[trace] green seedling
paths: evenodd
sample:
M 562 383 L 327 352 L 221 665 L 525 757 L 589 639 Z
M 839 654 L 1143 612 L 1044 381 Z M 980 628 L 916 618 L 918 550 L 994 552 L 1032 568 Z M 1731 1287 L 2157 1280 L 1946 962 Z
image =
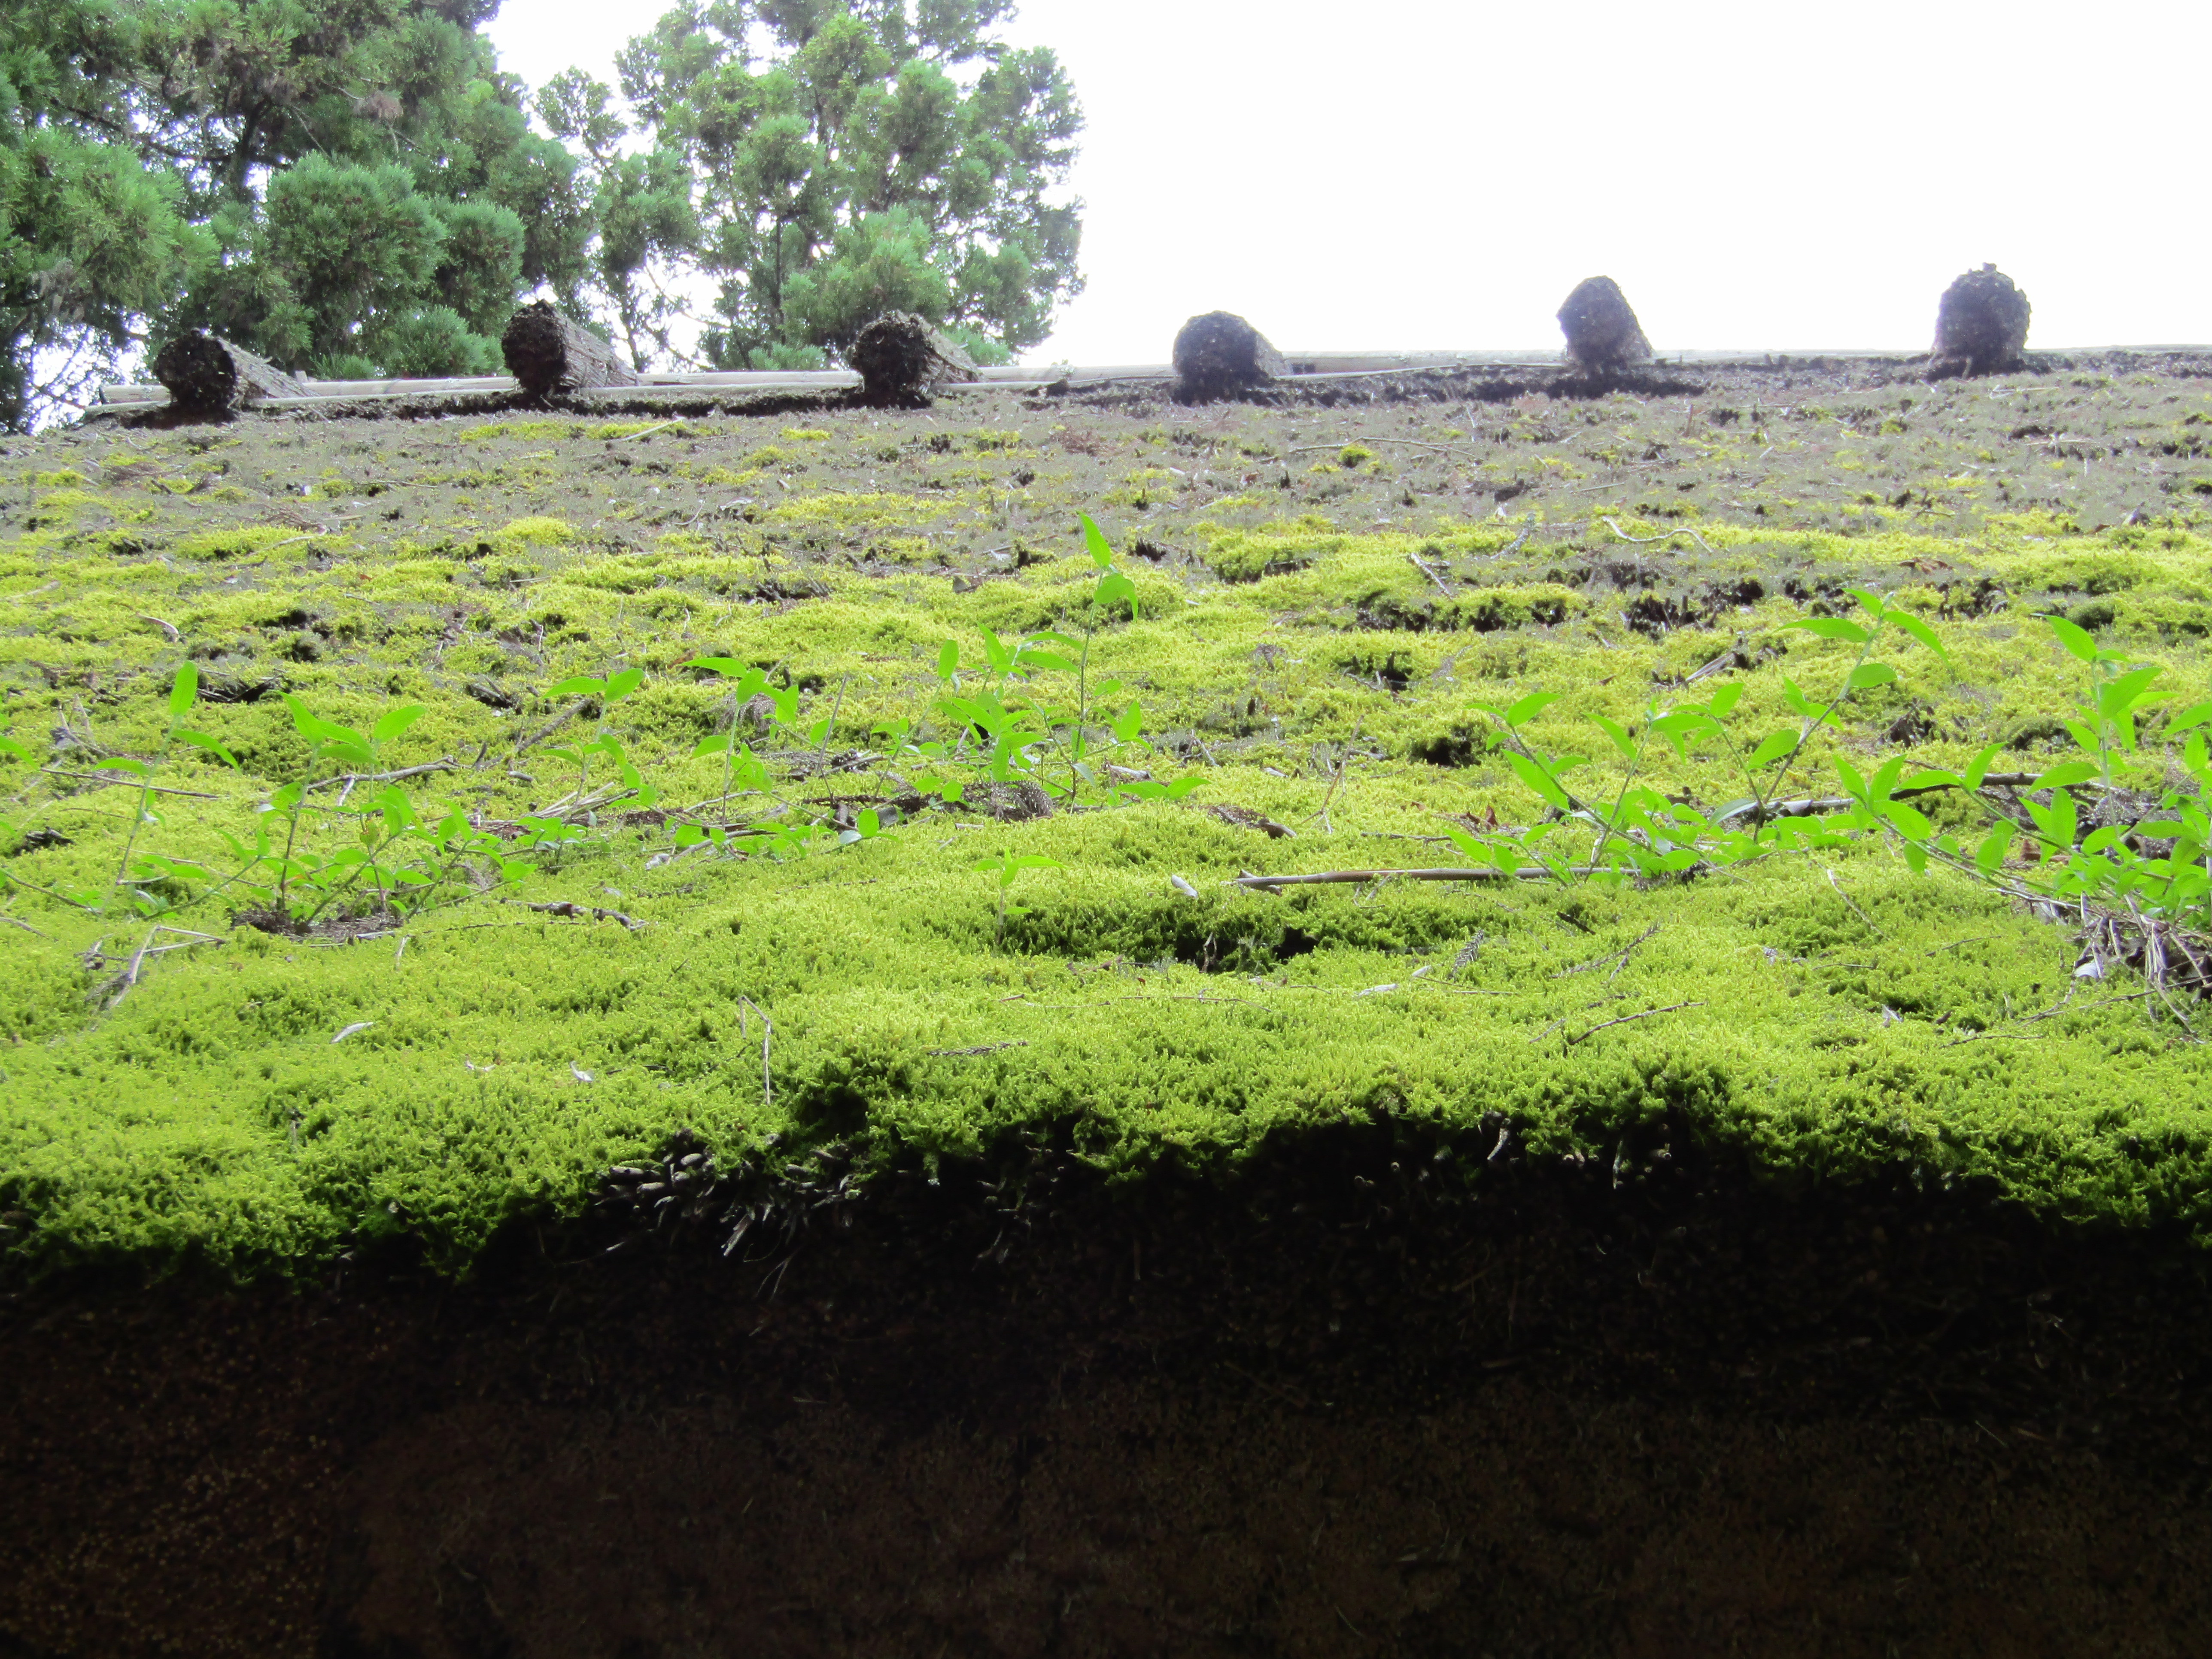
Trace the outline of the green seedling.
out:
M 574 799 L 580 802 L 589 792 L 590 756 L 606 751 L 606 717 L 616 704 L 635 691 L 645 680 L 644 670 L 633 667 L 605 677 L 577 676 L 562 680 L 548 689 L 548 697 L 578 696 L 597 698 L 600 707 L 598 727 L 592 740 L 579 745 L 550 746 L 545 752 L 578 765 L 580 776 Z
M 172 908 L 166 901 L 132 885 L 132 855 L 142 828 L 161 823 L 150 811 L 155 774 L 173 744 L 182 742 L 211 754 L 236 770 L 239 762 L 222 743 L 207 734 L 185 727 L 182 723 L 198 699 L 198 677 L 197 666 L 188 661 L 178 669 L 167 699 L 167 723 L 155 763 L 152 765 L 125 757 L 112 757 L 104 767 L 138 777 L 142 786 L 112 887 L 131 890 L 133 907 L 149 916 Z M 161 880 L 170 872 L 157 869 L 151 879 Z
M 2045 619 L 2061 646 L 2089 670 L 2087 695 L 2081 706 L 2085 718 L 2068 718 L 2063 724 L 2080 748 L 2096 757 L 2100 779 L 2107 787 L 2112 783 L 2112 761 L 2115 752 L 2133 753 L 2136 746 L 2135 717 L 2152 684 L 2164 671 L 2158 665 L 2130 666 L 2124 654 L 2098 647 L 2093 636 L 2069 619 L 2053 616 Z
M 797 719 L 797 691 L 793 689 L 778 690 L 769 686 L 764 672 L 730 658 L 700 658 L 685 665 L 713 672 L 731 684 L 731 720 L 726 732 L 704 738 L 694 748 L 695 756 L 722 755 L 724 762 L 720 811 L 726 817 L 733 790 L 741 781 L 747 793 L 767 789 L 769 781 L 766 769 L 738 736 L 737 726 L 742 710 L 753 698 L 765 694 L 772 700 L 776 724 L 788 726 Z
M 998 857 L 980 860 L 972 866 L 978 872 L 994 875 L 997 887 L 997 924 L 994 948 L 1002 950 L 1006 921 L 1009 915 L 1018 915 L 1028 914 L 1028 907 L 1009 901 L 1009 890 L 1020 874 L 1025 870 L 1063 867 L 1055 860 L 1044 855 L 1003 854 Z

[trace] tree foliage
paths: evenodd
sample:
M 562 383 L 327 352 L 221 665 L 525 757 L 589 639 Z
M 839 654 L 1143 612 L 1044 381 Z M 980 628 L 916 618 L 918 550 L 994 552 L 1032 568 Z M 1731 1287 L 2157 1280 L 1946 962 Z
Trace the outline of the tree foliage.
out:
M 550 289 L 580 319 L 598 307 L 635 362 L 696 356 L 718 367 L 807 366 L 848 347 L 866 321 L 888 309 L 921 312 L 989 361 L 1043 338 L 1055 304 L 1078 291 L 1079 204 L 1058 201 L 1082 118 L 1053 53 L 998 40 L 1008 0 L 686 0 L 631 43 L 620 59 L 621 94 L 573 70 L 544 90 L 536 106 L 554 137 L 531 131 L 524 89 L 478 32 L 499 0 L 15 0 L 0 10 L 0 426 L 20 426 L 113 369 L 118 354 L 204 326 L 291 368 L 332 377 L 495 370 L 499 330 L 523 292 Z M 704 286 L 714 297 L 688 321 L 685 295 Z
M 187 227 L 179 179 L 167 168 L 147 169 L 131 147 L 114 141 L 133 128 L 130 72 L 141 59 L 146 32 L 133 10 L 81 0 L 19 0 L 0 13 L 0 427 L 21 425 L 32 396 L 32 349 L 67 340 L 88 349 L 69 353 L 59 371 L 64 376 L 99 370 L 109 349 L 129 338 L 132 317 L 154 311 L 171 292 L 180 265 L 206 246 Z
M 1012 13 L 1005 0 L 688 0 L 629 44 L 619 60 L 621 94 L 574 70 L 544 89 L 538 107 L 550 129 L 578 143 L 591 176 L 595 230 L 587 269 L 619 338 L 639 364 L 676 348 L 685 279 L 701 275 L 717 290 L 700 336 L 701 355 L 719 368 L 801 367 L 848 348 L 866 321 L 889 309 L 918 311 L 990 360 L 1044 338 L 1054 304 L 1079 292 L 1079 204 L 1051 199 L 1069 170 L 1082 118 L 1066 76 L 1050 50 L 1008 46 L 994 32 Z
M 94 361 L 194 325 L 213 328 L 291 368 L 329 373 L 446 373 L 496 367 L 495 336 L 520 290 L 541 283 L 573 291 L 589 229 L 571 153 L 528 128 L 520 82 L 498 73 L 490 44 L 476 32 L 497 0 L 21 0 L 0 19 L 0 420 L 23 420 L 33 354 L 59 347 Z

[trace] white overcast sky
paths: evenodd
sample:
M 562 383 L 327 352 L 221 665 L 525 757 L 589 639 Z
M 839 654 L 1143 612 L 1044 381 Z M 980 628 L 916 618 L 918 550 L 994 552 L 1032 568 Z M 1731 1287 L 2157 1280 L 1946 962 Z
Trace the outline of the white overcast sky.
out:
M 2112 8 L 1883 0 L 1811 6 L 1781 0 L 1509 5 L 1382 0 L 1362 6 L 1183 0 L 1028 0 L 1007 38 L 1059 52 L 1088 117 L 1072 188 L 1085 201 L 1082 264 L 1089 285 L 1029 362 L 1162 362 L 1182 319 L 1213 307 L 1239 311 L 1286 349 L 1554 348 L 1554 311 L 1576 281 L 1601 272 L 1620 280 L 1660 349 L 1926 348 L 1939 292 L 1960 271 L 1993 260 L 2030 295 L 2033 346 L 2212 342 L 2212 216 L 2204 197 L 2197 70 L 2212 41 L 2212 5 L 2140 0 Z M 556 0 L 507 0 L 489 31 L 505 66 L 537 85 L 572 64 L 612 79 L 611 57 L 658 9 Z

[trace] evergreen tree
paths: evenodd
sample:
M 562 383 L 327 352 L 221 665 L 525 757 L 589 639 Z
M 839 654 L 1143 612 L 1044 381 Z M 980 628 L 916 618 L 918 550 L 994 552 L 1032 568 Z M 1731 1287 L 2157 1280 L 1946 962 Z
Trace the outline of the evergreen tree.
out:
M 629 46 L 618 62 L 626 112 L 616 112 L 612 89 L 573 70 L 544 90 L 538 108 L 550 130 L 580 143 L 591 173 L 597 236 L 588 257 L 592 284 L 611 308 L 615 333 L 639 366 L 675 349 L 683 276 L 696 270 L 719 287 L 699 343 L 706 361 L 724 368 L 805 367 L 846 349 L 869 319 L 892 308 L 919 312 L 992 362 L 1045 337 L 1054 304 L 1079 292 L 1079 204 L 1048 201 L 1070 168 L 1082 117 L 1064 73 L 1048 49 L 1012 49 L 993 33 L 1012 12 L 1007 0 L 685 0 Z
M 521 291 L 541 283 L 574 294 L 591 229 L 568 149 L 529 131 L 520 82 L 498 72 L 490 44 L 476 32 L 497 0 L 15 0 L 0 18 L 0 423 L 22 425 L 41 395 L 29 380 L 37 354 L 105 369 L 118 351 L 199 325 L 217 330 L 289 368 L 327 374 L 441 374 L 497 368 L 496 334 Z
M 0 428 L 21 428 L 40 389 L 32 384 L 33 356 L 40 348 L 64 347 L 42 395 L 48 399 L 105 372 L 133 334 L 133 319 L 155 310 L 171 293 L 181 266 L 208 246 L 188 225 L 179 180 L 166 167 L 146 168 L 126 139 L 134 129 L 131 73 L 140 60 L 143 31 L 132 9 L 80 0 L 14 0 L 0 15 Z
M 496 12 L 497 0 L 182 0 L 163 9 L 148 53 L 149 120 L 143 141 L 172 158 L 185 182 L 193 217 L 207 224 L 217 252 L 191 267 L 181 301 L 163 315 L 158 332 L 210 326 L 287 366 L 335 377 L 497 372 L 497 335 L 520 293 L 541 283 L 573 289 L 589 226 L 575 188 L 576 161 L 562 145 L 529 132 L 520 82 L 498 73 L 491 46 L 476 29 Z

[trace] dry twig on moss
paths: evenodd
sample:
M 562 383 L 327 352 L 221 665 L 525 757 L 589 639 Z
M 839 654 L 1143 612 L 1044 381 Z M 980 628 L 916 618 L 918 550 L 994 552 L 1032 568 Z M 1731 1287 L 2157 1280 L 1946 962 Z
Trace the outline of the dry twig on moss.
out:
M 1408 562 L 1438 588 L 1448 599 L 1455 599 L 1456 595 L 1442 574 L 1413 554 L 1406 555 Z
M 1633 951 L 1661 930 L 1659 924 L 1655 923 L 1623 949 L 1565 969 L 1550 976 L 1554 979 L 1565 977 L 1595 969 L 1610 963 L 1613 964 L 1612 972 L 1606 976 L 1608 983 L 1622 970 Z
M 1509 873 L 1492 866 L 1472 867 L 1403 868 L 1377 868 L 1334 871 L 1291 875 L 1245 875 L 1226 880 L 1224 884 L 1254 890 L 1273 890 L 1285 886 L 1316 884 L 1363 884 L 1393 878 L 1433 882 L 1474 882 L 1511 879 L 1540 880 L 1553 878 L 1554 872 L 1540 866 L 1524 866 Z M 1571 866 L 1563 873 L 1586 875 L 1598 872 L 1601 866 Z
M 1604 1029 L 1704 1005 L 1702 1001 L 1692 1000 L 1599 1023 L 1579 1034 L 1566 1038 L 1566 1046 L 1571 1048 Z
M 573 902 L 538 902 L 511 899 L 501 901 L 534 912 L 572 919 L 617 921 L 629 930 L 641 930 L 649 924 L 614 909 L 580 905 Z
M 770 1065 L 770 1047 L 773 1032 L 772 1022 L 766 1012 L 747 996 L 741 994 L 738 1000 L 742 1008 L 749 1007 L 760 1017 L 763 1028 L 762 1048 L 763 1079 L 764 1106 L 773 1109 L 772 1078 Z
M 1600 521 L 1605 524 L 1622 540 L 1638 544 L 1648 544 L 1669 542 L 1680 536 L 1688 536 L 1704 550 L 1710 555 L 1715 551 L 1694 529 L 1684 526 L 1656 537 L 1634 537 L 1623 531 L 1612 517 L 1601 515 Z

